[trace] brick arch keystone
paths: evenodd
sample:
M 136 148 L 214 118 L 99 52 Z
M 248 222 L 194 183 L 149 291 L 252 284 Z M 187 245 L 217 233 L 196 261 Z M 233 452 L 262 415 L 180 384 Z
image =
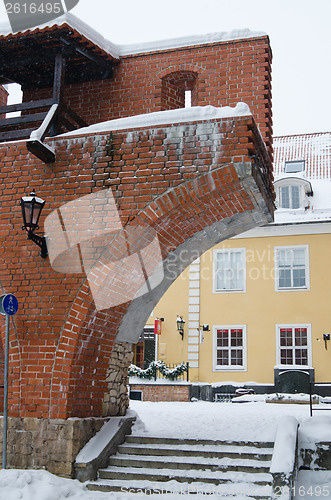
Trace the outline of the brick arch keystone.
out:
M 193 64 L 186 63 L 184 64 L 174 65 L 174 64 L 169 66 L 156 74 L 159 79 L 162 79 L 167 76 L 173 74 L 186 73 L 198 75 L 202 74 L 205 70 L 204 66 L 200 66 Z

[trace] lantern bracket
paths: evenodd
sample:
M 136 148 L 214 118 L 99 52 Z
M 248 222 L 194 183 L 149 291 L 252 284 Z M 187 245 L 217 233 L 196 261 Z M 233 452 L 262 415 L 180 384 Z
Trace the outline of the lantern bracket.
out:
M 35 235 L 32 231 L 28 231 L 27 235 L 28 239 L 32 240 L 33 242 L 39 246 L 41 250 L 40 255 L 43 259 L 47 258 L 48 254 L 46 240 L 45 236 L 40 236 L 36 234 Z
M 181 335 L 182 340 L 183 340 L 184 334 L 184 328 L 185 320 L 184 322 L 183 317 L 178 315 L 176 320 L 178 333 Z

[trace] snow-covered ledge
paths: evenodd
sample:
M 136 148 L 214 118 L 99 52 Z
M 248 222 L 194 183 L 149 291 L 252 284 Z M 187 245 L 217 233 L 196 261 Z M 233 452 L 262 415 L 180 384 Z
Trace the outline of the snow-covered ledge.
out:
M 273 477 L 273 498 L 280 498 L 283 500 L 289 500 L 293 498 L 294 484 L 296 475 L 297 461 L 297 451 L 298 421 L 293 416 L 285 416 L 280 419 L 277 428 L 274 447 L 270 471 Z
M 115 119 L 98 123 L 62 134 L 57 137 L 67 137 L 79 135 L 94 134 L 119 130 L 138 129 L 145 127 L 153 127 L 163 125 L 172 125 L 182 123 L 188 123 L 198 121 L 204 121 L 237 117 L 248 116 L 252 115 L 250 108 L 245 102 L 239 102 L 233 107 L 230 106 L 216 107 L 210 105 L 204 106 L 195 106 L 188 108 L 184 108 L 153 112 Z
M 136 414 L 133 410 L 128 410 L 126 415 L 121 417 L 111 417 L 109 421 L 105 423 L 99 432 L 82 448 L 78 454 L 74 465 L 75 477 L 82 482 L 89 480 L 97 480 L 97 470 L 107 466 L 109 456 L 116 453 L 118 446 L 124 442 L 126 435 L 131 434 L 131 429 L 133 424 L 136 419 Z

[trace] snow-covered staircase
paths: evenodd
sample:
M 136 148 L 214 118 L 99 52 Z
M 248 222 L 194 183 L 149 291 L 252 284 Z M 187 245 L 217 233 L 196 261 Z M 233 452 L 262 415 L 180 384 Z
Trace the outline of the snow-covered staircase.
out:
M 145 490 L 160 492 L 187 493 L 206 493 L 237 498 L 245 498 L 266 499 L 270 498 L 272 489 L 272 477 L 269 471 L 273 448 L 273 443 L 231 442 L 204 440 L 127 436 L 126 441 L 119 446 L 117 454 L 110 457 L 108 467 L 104 469 L 100 469 L 97 481 L 88 483 L 89 490 L 131 492 Z

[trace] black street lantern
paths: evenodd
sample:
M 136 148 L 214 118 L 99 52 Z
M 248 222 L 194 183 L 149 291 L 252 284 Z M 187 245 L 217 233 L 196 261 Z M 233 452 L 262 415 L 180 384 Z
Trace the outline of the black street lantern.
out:
M 46 241 L 45 237 L 34 234 L 34 231 L 39 229 L 38 221 L 42 210 L 46 202 L 40 198 L 38 198 L 34 192 L 31 192 L 29 196 L 22 197 L 20 202 L 22 213 L 23 220 L 23 224 L 22 229 L 26 230 L 28 238 L 38 245 L 41 250 L 40 255 L 44 260 L 48 255 Z
M 184 331 L 184 326 L 185 322 L 182 317 L 183 316 L 177 316 L 177 321 L 176 319 L 177 325 L 177 329 L 179 334 L 181 335 L 183 341 Z

